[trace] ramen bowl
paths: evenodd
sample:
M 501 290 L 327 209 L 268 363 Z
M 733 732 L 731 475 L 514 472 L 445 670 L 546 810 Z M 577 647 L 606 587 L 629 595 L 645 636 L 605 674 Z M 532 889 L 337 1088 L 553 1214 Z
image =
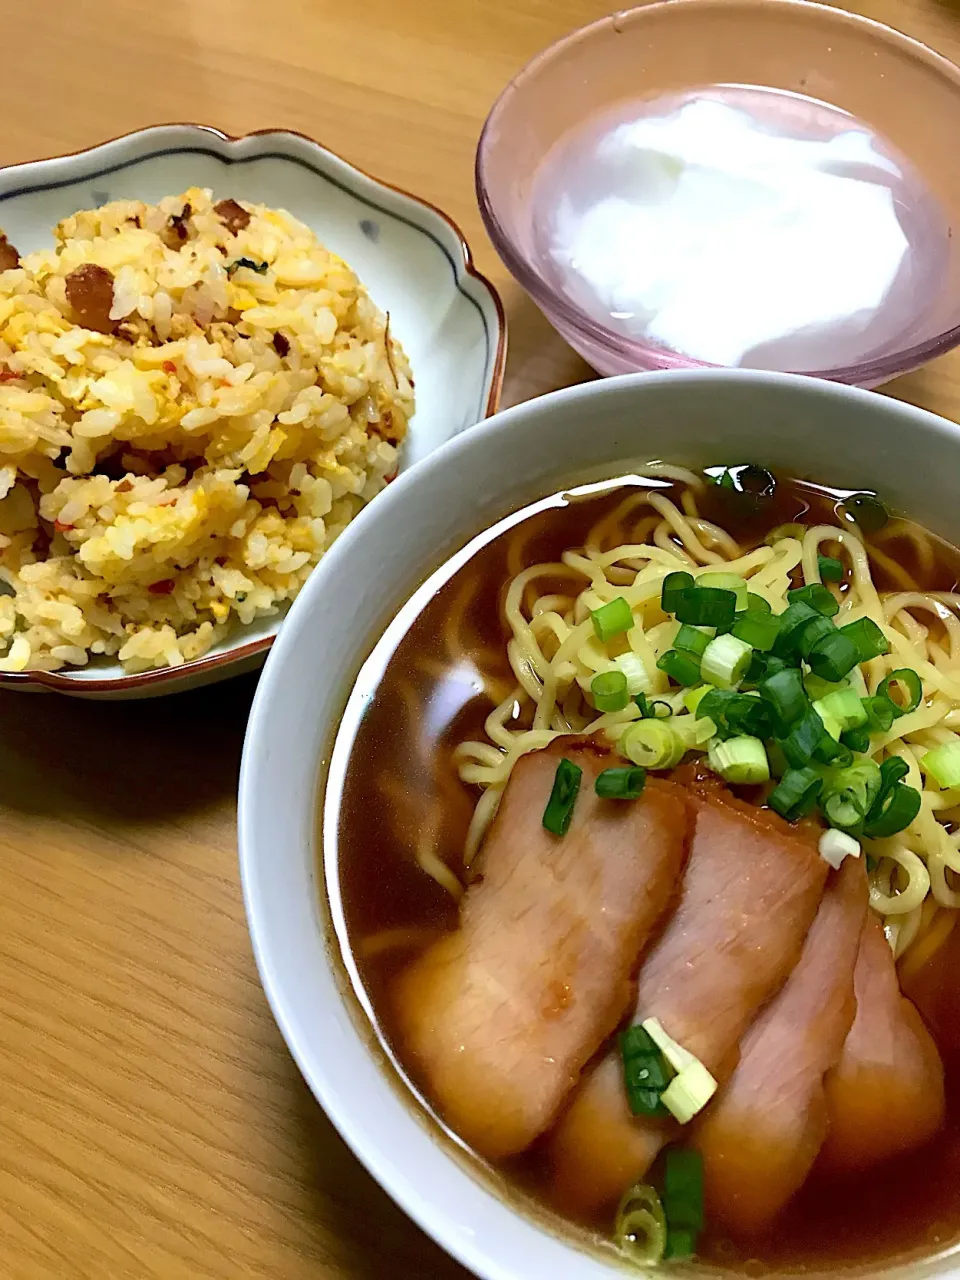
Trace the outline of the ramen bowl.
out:
M 489 234 L 507 267 L 567 341 L 603 374 L 722 365 L 793 370 L 857 385 L 873 386 L 952 348 L 960 339 L 960 252 L 950 230 L 960 212 L 960 183 L 949 155 L 949 130 L 931 128 L 931 122 L 960 122 L 960 70 L 931 50 L 888 27 L 833 7 L 788 0 L 671 0 L 613 14 L 570 34 L 535 57 L 502 92 L 485 124 L 475 161 L 478 199 Z M 768 225 L 750 193 L 761 190 L 778 217 Z M 848 221 L 840 209 L 850 197 L 860 208 Z M 825 300 L 837 283 L 836 308 Z
M 193 186 L 288 210 L 356 270 L 411 360 L 416 386 L 416 411 L 400 455 L 400 470 L 414 464 L 451 437 L 497 410 L 506 352 L 505 322 L 497 291 L 474 267 L 468 245 L 452 219 L 429 203 L 369 176 L 307 137 L 284 130 L 270 130 L 237 138 L 191 123 L 147 128 L 74 154 L 0 168 L 0 228 L 24 255 L 52 245 L 52 227 L 74 213 L 124 199 L 152 203 Z M 47 690 L 91 698 L 141 698 L 181 691 L 259 667 L 281 623 L 283 610 L 234 627 L 225 640 L 190 662 L 143 671 L 127 671 L 116 659 L 95 658 L 87 665 L 51 671 L 0 671 L 0 687 L 18 690 Z
M 273 1013 L 304 1078 L 357 1157 L 420 1226 L 483 1280 L 516 1280 L 555 1274 L 574 1280 L 608 1280 L 631 1273 L 613 1251 L 507 1190 L 498 1173 L 471 1155 L 422 1105 L 387 1043 L 378 1036 L 347 940 L 338 869 L 337 819 L 354 724 L 341 720 L 352 689 L 353 709 L 367 704 L 379 672 L 364 662 L 388 627 L 401 630 L 471 552 L 471 540 L 545 495 L 618 476 L 654 459 L 700 467 L 750 460 L 790 475 L 854 489 L 878 489 L 894 507 L 919 516 L 930 530 L 957 541 L 960 531 L 952 478 L 960 461 L 960 427 L 920 410 L 851 388 L 785 374 L 692 372 L 623 377 L 571 388 L 508 410 L 448 444 L 398 480 L 322 561 L 292 608 L 263 671 L 247 730 L 239 793 L 240 864 L 248 921 L 260 974 Z M 933 1259 L 900 1267 L 902 1276 L 950 1275 L 950 1261 Z M 330 609 L 330 599 L 350 599 L 351 609 Z

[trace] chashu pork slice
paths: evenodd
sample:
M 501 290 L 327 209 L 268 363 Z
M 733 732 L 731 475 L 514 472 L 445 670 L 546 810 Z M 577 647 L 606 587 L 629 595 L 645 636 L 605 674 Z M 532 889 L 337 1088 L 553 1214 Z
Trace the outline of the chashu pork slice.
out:
M 693 1139 L 703 1158 L 707 1219 L 735 1235 L 754 1234 L 766 1229 L 805 1181 L 826 1137 L 829 1122 L 823 1077 L 838 1061 L 855 1016 L 854 973 L 867 910 L 867 882 L 862 860 L 847 858 L 830 878 L 798 963 L 777 996 L 758 1016 L 742 1038 L 738 1067 L 694 1130 Z
M 638 800 L 600 799 L 593 788 L 600 771 L 617 761 L 580 741 L 526 755 L 516 764 L 479 858 L 480 879 L 464 895 L 459 928 L 430 947 L 400 975 L 393 995 L 397 1026 L 415 1074 L 446 1123 L 480 1154 L 492 1160 L 522 1151 L 551 1124 L 584 1067 L 630 1009 L 639 957 L 653 929 L 676 897 L 689 843 L 690 808 L 684 789 L 652 778 Z M 582 781 L 568 832 L 562 838 L 551 834 L 541 824 L 559 761 L 565 757 L 583 769 Z
M 722 1082 L 736 1065 L 739 1042 L 761 1007 L 779 990 L 797 962 L 823 892 L 828 867 L 819 856 L 815 831 L 791 827 L 777 816 L 734 798 L 724 787 L 695 778 L 690 794 L 695 813 L 694 834 L 679 905 L 641 965 L 634 1020 L 657 1017 L 668 1034 L 692 1053 Z M 556 1200 L 566 1211 L 592 1216 L 643 1176 L 663 1145 L 679 1135 L 675 1122 L 632 1116 L 627 1102 L 619 1050 L 613 1046 L 588 1073 L 550 1139 Z
M 821 1154 L 821 1167 L 836 1172 L 858 1171 L 922 1145 L 943 1125 L 945 1112 L 944 1073 L 938 1049 L 914 1005 L 901 994 L 895 962 L 878 918 L 871 914 L 863 932 L 854 978 L 857 1013 L 839 1061 L 825 1079 L 831 1128 Z

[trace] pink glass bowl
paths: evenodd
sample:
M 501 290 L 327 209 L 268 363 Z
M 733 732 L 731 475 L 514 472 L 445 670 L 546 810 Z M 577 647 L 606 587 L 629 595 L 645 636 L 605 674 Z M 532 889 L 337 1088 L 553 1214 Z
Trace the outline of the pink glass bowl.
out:
M 925 269 L 936 287 L 913 288 L 903 309 L 904 293 L 890 292 L 890 336 L 833 367 L 793 367 L 785 370 L 863 386 L 875 386 L 960 344 L 960 247 L 952 230 L 960 224 L 960 174 L 955 141 L 960 135 L 960 69 L 916 41 L 871 20 L 803 0 L 662 0 L 644 7 L 615 14 L 569 35 L 534 58 L 504 90 L 485 123 L 476 158 L 477 193 L 485 225 L 504 263 L 570 345 L 601 373 L 704 367 L 705 362 L 610 326 L 575 300 L 547 261 L 534 230 L 534 192 L 546 158 L 562 144 L 570 156 L 570 138 L 585 136 L 584 124 L 607 115 L 626 102 L 660 98 L 714 85 L 756 86 L 805 96 L 841 109 L 867 125 L 908 160 L 942 232 Z M 574 190 L 579 170 L 575 161 L 562 179 Z

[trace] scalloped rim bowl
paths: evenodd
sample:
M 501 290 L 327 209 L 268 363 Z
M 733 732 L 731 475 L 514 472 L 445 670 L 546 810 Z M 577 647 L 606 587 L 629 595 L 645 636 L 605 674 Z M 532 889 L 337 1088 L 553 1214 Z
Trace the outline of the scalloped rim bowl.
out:
M 425 200 L 369 176 L 308 137 L 288 131 L 267 130 L 236 138 L 204 125 L 172 124 L 147 128 L 77 153 L 0 169 L 0 226 L 23 251 L 49 245 L 53 226 L 68 214 L 122 197 L 155 201 L 193 185 L 220 188 L 222 193 L 287 208 L 314 229 L 321 240 L 353 266 L 379 307 L 390 311 L 392 331 L 406 347 L 416 378 L 417 409 L 401 457 L 401 471 L 430 454 L 438 445 L 498 410 L 506 353 L 506 321 L 496 288 L 474 268 L 470 248 L 454 220 Z M 55 691 L 86 697 L 140 698 L 175 692 L 252 670 L 262 662 L 285 614 L 234 628 L 230 639 L 197 660 L 178 667 L 127 675 L 117 663 L 59 672 L 0 673 L 0 688 Z
M 641 370 L 678 370 L 718 368 L 649 340 L 635 339 L 608 328 L 545 280 L 519 242 L 516 213 L 509 211 L 502 190 L 510 160 L 524 144 L 525 132 L 537 140 L 529 145 L 540 155 L 546 145 L 524 115 L 521 98 L 547 92 L 538 82 L 558 68 L 558 84 L 575 97 L 580 83 L 593 83 L 585 71 L 578 80 L 572 70 L 584 50 L 606 38 L 633 42 L 637 68 L 656 55 L 668 21 L 680 28 L 687 22 L 696 42 L 698 19 L 726 15 L 739 26 L 741 47 L 750 49 L 750 22 L 776 25 L 791 22 L 808 36 L 803 79 L 843 82 L 843 74 L 833 69 L 831 58 L 840 56 L 830 43 L 853 49 L 874 80 L 874 92 L 884 94 L 891 68 L 908 67 L 917 82 L 936 86 L 939 106 L 951 102 L 953 121 L 960 121 L 960 68 L 922 43 L 874 19 L 808 0 L 660 0 L 654 3 L 613 13 L 566 35 L 531 59 L 502 91 L 487 117 L 478 144 L 475 166 L 476 192 L 486 230 L 505 265 L 561 334 L 590 363 L 605 375 Z M 872 388 L 960 345 L 960 322 L 900 350 L 827 370 L 801 370 L 802 374 Z M 944 173 L 942 152 L 927 157 L 926 172 L 931 188 L 938 173 L 944 210 L 955 217 L 960 204 L 960 183 Z M 496 156 L 500 136 L 507 140 L 506 157 L 498 174 Z M 761 76 L 732 76 L 737 83 L 767 83 Z M 886 59 L 887 72 L 871 69 L 881 53 Z M 524 166 L 516 184 L 529 182 L 529 169 Z M 797 85 L 773 85 L 799 93 Z M 637 97 L 644 92 L 642 77 L 637 82 Z M 537 99 L 537 110 L 545 114 L 544 101 Z M 911 118 L 914 140 L 918 135 L 915 118 Z M 678 83 L 670 88 L 697 87 Z
M 288 1046 L 313 1092 L 362 1163 L 417 1223 L 483 1280 L 624 1280 L 644 1273 L 625 1270 L 613 1252 L 519 1204 L 488 1169 L 441 1135 L 375 1035 L 344 960 L 335 841 L 320 834 L 335 828 L 351 723 L 337 736 L 348 698 L 371 648 L 415 592 L 422 599 L 437 587 L 431 573 L 497 520 L 565 487 L 630 473 L 635 465 L 657 458 L 699 467 L 748 461 L 849 488 L 873 488 L 941 535 L 960 540 L 953 476 L 960 462 L 960 427 L 888 397 L 800 376 L 743 371 L 696 371 L 633 375 L 581 385 L 511 408 L 446 445 L 391 486 L 366 519 L 350 526 L 296 600 L 261 677 L 246 732 L 239 791 L 240 868 L 249 928 L 264 990 Z M 941 1258 L 883 1273 L 907 1280 L 950 1274 L 950 1263 Z M 327 602 L 352 591 L 353 609 L 330 609 Z

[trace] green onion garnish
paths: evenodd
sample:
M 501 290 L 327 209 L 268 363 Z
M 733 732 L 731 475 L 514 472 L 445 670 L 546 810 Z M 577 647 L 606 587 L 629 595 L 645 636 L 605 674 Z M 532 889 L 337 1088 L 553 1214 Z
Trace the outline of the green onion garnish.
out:
M 806 655 L 806 659 L 813 673 L 823 679 L 834 682 L 838 682 L 848 675 L 853 668 L 858 665 L 859 658 L 855 645 L 842 631 L 834 629 L 829 635 L 823 635 Z
M 915 788 L 898 781 L 879 797 L 867 818 L 864 828 L 864 834 L 871 838 L 883 838 L 895 835 L 909 826 L 917 815 L 921 805 L 921 794 Z
M 661 1101 L 661 1095 L 669 1084 L 674 1073 L 649 1034 L 640 1024 L 634 1024 L 619 1036 L 619 1043 L 624 1075 L 624 1083 L 631 1112 L 635 1115 L 651 1116 L 668 1114 Z
M 788 668 L 790 664 L 784 659 L 776 656 L 772 653 L 754 652 L 744 681 L 757 687 L 770 677 Z
M 770 736 L 769 710 L 761 698 L 728 690 L 712 689 L 699 699 L 696 708 L 696 716 L 710 718 L 717 727 L 718 736 L 722 738 L 733 736 L 751 736 L 763 739 Z
M 748 590 L 746 581 L 738 575 L 733 573 L 709 571 L 700 575 L 695 582 L 698 588 L 711 588 L 732 591 L 736 598 L 736 610 L 746 609 L 748 602 Z
M 822 615 L 808 621 L 799 631 L 795 643 L 797 651 L 803 659 L 808 659 L 810 654 L 820 641 L 834 634 L 835 630 L 834 623 Z
M 857 828 L 870 810 L 883 785 L 883 776 L 880 769 L 874 761 L 865 759 L 848 767 L 831 771 L 826 777 L 820 800 L 821 807 L 829 822 L 840 829 L 847 830 Z
M 564 836 L 569 828 L 582 776 L 582 769 L 564 757 L 557 766 L 552 791 L 542 818 L 542 825 L 554 835 Z
M 620 1202 L 615 1219 L 614 1241 L 628 1261 L 640 1267 L 656 1266 L 663 1259 L 667 1240 L 666 1222 L 660 1199 L 653 1187 L 646 1184 L 637 1184 L 626 1192 Z
M 635 764 L 647 769 L 669 769 L 679 763 L 686 750 L 683 740 L 673 729 L 669 720 L 645 719 L 630 725 L 619 740 L 618 749 Z
M 808 813 L 817 799 L 822 786 L 822 779 L 815 770 L 808 766 L 801 768 L 788 768 L 768 799 L 769 806 L 786 819 L 792 821 Z
M 633 625 L 633 615 L 628 602 L 621 596 L 591 612 L 591 616 L 596 636 L 601 642 L 605 642 L 618 635 L 630 630 Z
M 778 740 L 788 764 L 799 770 L 809 763 L 822 739 L 827 736 L 821 719 L 812 706 L 807 708 L 803 716 L 796 722 L 788 735 Z
M 748 592 L 745 610 L 752 613 L 770 614 L 772 610 L 770 603 L 763 597 L 755 593 Z
M 780 630 L 779 618 L 771 613 L 761 613 L 748 610 L 737 615 L 732 630 L 733 635 L 750 645 L 753 649 L 766 652 L 772 649 Z
M 680 622 L 696 626 L 712 626 L 719 632 L 727 631 L 733 624 L 738 599 L 733 591 L 717 588 L 694 586 L 684 592 L 675 611 L 675 615 Z
M 734 688 L 741 682 L 750 664 L 752 649 L 749 644 L 731 634 L 723 634 L 710 641 L 705 650 L 700 665 L 700 674 L 702 679 L 720 688 Z
M 833 738 L 828 731 L 821 740 L 813 752 L 813 759 L 818 763 L 838 768 L 846 768 L 853 764 L 853 753 L 848 747 Z
M 865 813 L 857 796 L 848 791 L 842 792 L 834 792 L 821 799 L 820 803 L 825 817 L 830 825 L 841 830 L 856 830 L 864 819 Z
M 868 751 L 870 746 L 870 734 L 868 728 L 862 727 L 841 732 L 840 742 L 852 751 L 859 754 Z
M 836 582 L 842 581 L 844 574 L 844 568 L 842 562 L 838 559 L 821 555 L 818 555 L 818 570 L 822 580 Z
M 917 672 L 909 668 L 901 668 L 894 671 L 882 681 L 877 691 L 877 696 L 888 700 L 894 708 L 894 714 L 898 717 L 916 710 L 922 700 L 923 693 L 922 684 Z M 894 688 L 899 685 L 904 687 L 905 695 L 902 700 L 894 696 Z
M 665 613 L 676 614 L 679 605 L 686 591 L 694 585 L 693 575 L 684 571 L 678 571 L 667 574 L 663 580 L 661 592 L 661 607 Z
M 808 704 L 800 671 L 793 667 L 787 667 L 762 681 L 759 687 L 760 696 L 770 707 L 779 736 L 785 736 L 793 725 L 804 713 Z
M 633 767 L 615 767 L 604 770 L 598 776 L 595 782 L 595 793 L 602 798 L 633 800 L 639 798 L 643 791 L 647 774 L 643 768 L 635 766 Z
M 790 604 L 800 601 L 805 603 L 825 617 L 832 617 L 839 611 L 839 603 L 829 589 L 818 583 L 813 583 L 787 592 L 787 599 Z
M 950 742 L 927 752 L 919 761 L 921 768 L 943 788 L 952 788 L 960 785 L 960 742 Z
M 833 691 L 814 702 L 814 707 L 829 731 L 832 725 L 837 725 L 837 732 L 833 736 L 839 739 L 841 733 L 849 729 L 860 727 L 867 722 L 867 712 L 855 690 L 848 686 Z
M 666 718 L 672 715 L 672 708 L 669 703 L 663 700 L 656 700 L 650 701 L 644 693 L 639 693 L 634 696 L 633 701 L 638 707 L 643 718 Z
M 596 675 L 591 682 L 591 693 L 596 710 L 603 712 L 616 712 L 627 706 L 629 698 L 626 676 L 620 671 L 611 670 Z
M 675 648 L 700 658 L 712 638 L 709 632 L 687 624 L 682 624 L 679 629 L 674 641 Z
M 867 493 L 853 494 L 844 500 L 843 506 L 847 513 L 856 523 L 864 534 L 869 534 L 879 531 L 888 521 L 889 517 L 882 503 L 874 494 Z
M 881 629 L 870 618 L 861 618 L 840 628 L 840 632 L 852 641 L 857 651 L 857 663 L 863 663 L 889 652 L 890 646 Z
M 770 774 L 768 759 L 763 743 L 759 738 L 751 736 L 737 736 L 724 741 L 715 740 L 708 753 L 708 764 L 726 781 L 732 784 L 747 785 L 760 784 L 769 780 Z
M 677 683 L 683 686 L 689 686 L 698 683 L 701 678 L 701 669 L 699 660 L 690 654 L 682 652 L 676 649 L 670 649 L 657 660 L 657 667 Z
M 789 605 L 785 611 L 778 616 L 780 624 L 780 632 L 773 651 L 778 657 L 791 658 L 796 651 L 803 628 L 810 622 L 822 616 L 804 601 L 798 601 Z
M 688 1257 L 695 1252 L 697 1237 L 704 1227 L 703 1163 L 699 1152 L 693 1149 L 671 1147 L 665 1153 L 664 1178 L 662 1202 L 667 1225 L 667 1241 L 664 1257 Z
M 886 697 L 875 696 L 862 699 L 862 705 L 865 716 L 865 727 L 868 732 L 886 732 L 891 728 L 893 721 L 896 717 L 897 711 L 891 698 Z

